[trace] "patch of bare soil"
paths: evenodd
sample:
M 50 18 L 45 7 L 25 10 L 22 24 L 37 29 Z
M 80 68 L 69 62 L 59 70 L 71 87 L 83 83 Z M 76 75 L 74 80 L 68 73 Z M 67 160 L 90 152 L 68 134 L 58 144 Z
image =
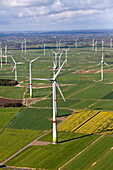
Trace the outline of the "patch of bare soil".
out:
M 104 70 L 104 73 L 113 73 L 113 70 Z
M 55 119 L 62 121 L 66 118 L 64 117 L 58 117 Z M 52 119 L 54 118 L 51 118 L 47 120 L 51 121 L 54 120 Z
M 39 141 L 34 141 L 34 143 L 33 141 L 31 145 L 47 145 L 51 144 L 51 142 Z
M 3 104 L 12 103 L 22 103 L 22 100 L 14 100 L 0 97 L 0 107 L 4 106 L 3 105 Z
M 78 70 L 72 73 L 83 73 L 81 74 L 90 73 L 96 73 L 97 71 L 93 69 L 89 69 L 91 70 Z

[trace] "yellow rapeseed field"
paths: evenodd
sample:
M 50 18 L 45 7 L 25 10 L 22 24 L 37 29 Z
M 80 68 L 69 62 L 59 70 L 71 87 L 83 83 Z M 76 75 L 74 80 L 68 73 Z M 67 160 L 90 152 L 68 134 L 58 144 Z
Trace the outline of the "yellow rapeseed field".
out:
M 58 126 L 58 131 L 74 132 L 79 133 L 85 133 L 90 134 L 95 133 L 107 135 L 108 134 L 113 134 L 113 112 L 107 111 L 100 111 L 78 110 L 70 116 L 63 122 Z

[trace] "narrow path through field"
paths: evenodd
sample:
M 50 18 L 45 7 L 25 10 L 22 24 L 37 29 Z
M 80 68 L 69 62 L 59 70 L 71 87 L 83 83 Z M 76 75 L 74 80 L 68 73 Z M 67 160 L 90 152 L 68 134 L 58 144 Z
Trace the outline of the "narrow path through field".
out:
M 93 85 L 91 85 L 87 87 L 82 89 L 83 90 L 78 91 L 75 93 L 69 96 L 68 97 L 68 98 L 72 96 L 81 92 L 95 85 L 94 83 Z
M 50 131 L 40 136 L 34 140 L 24 147 L 11 156 L 2 162 L 1 161 L 0 166 L 2 166 L 8 161 L 20 153 L 31 145 L 39 139 L 48 134 L 53 130 L 50 130 Z
M 104 136 L 105 135 L 102 135 L 98 138 L 84 149 L 76 155 L 70 160 L 63 165 L 63 166 L 58 169 L 59 170 L 63 169 L 66 165 L 67 165 L 77 157 L 84 152 L 91 146 L 94 144 Z
M 109 150 L 102 156 L 96 161 L 92 164 L 88 170 L 89 170 L 94 166 L 100 161 L 108 154 L 113 150 L 113 147 L 111 147 L 110 150 Z

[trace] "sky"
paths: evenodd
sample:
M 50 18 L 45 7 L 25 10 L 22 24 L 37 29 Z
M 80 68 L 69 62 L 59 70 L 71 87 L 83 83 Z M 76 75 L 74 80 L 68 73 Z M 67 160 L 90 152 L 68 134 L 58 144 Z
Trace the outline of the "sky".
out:
M 72 30 L 103 29 L 113 29 L 113 0 L 0 0 L 0 31 L 51 31 L 68 30 Z

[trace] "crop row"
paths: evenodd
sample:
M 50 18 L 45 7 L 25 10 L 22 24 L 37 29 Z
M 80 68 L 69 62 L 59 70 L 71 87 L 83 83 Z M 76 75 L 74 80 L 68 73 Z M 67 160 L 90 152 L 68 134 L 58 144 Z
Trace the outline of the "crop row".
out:
M 63 131 L 70 132 L 68 131 L 72 132 L 76 130 L 81 126 L 84 124 L 90 119 L 95 116 L 98 112 L 99 111 L 91 111 L 79 110 L 75 112 L 75 113 L 68 117 L 68 119 L 67 119 L 61 124 L 60 125 L 58 128 L 59 131 Z
M 103 135 L 112 134 L 113 132 L 113 112 L 109 112 L 101 111 L 100 112 L 96 111 L 85 111 L 81 110 L 76 112 L 63 122 L 58 128 L 59 131 L 64 131 L 80 133 L 88 133 L 86 134 L 98 133 L 105 134 Z

